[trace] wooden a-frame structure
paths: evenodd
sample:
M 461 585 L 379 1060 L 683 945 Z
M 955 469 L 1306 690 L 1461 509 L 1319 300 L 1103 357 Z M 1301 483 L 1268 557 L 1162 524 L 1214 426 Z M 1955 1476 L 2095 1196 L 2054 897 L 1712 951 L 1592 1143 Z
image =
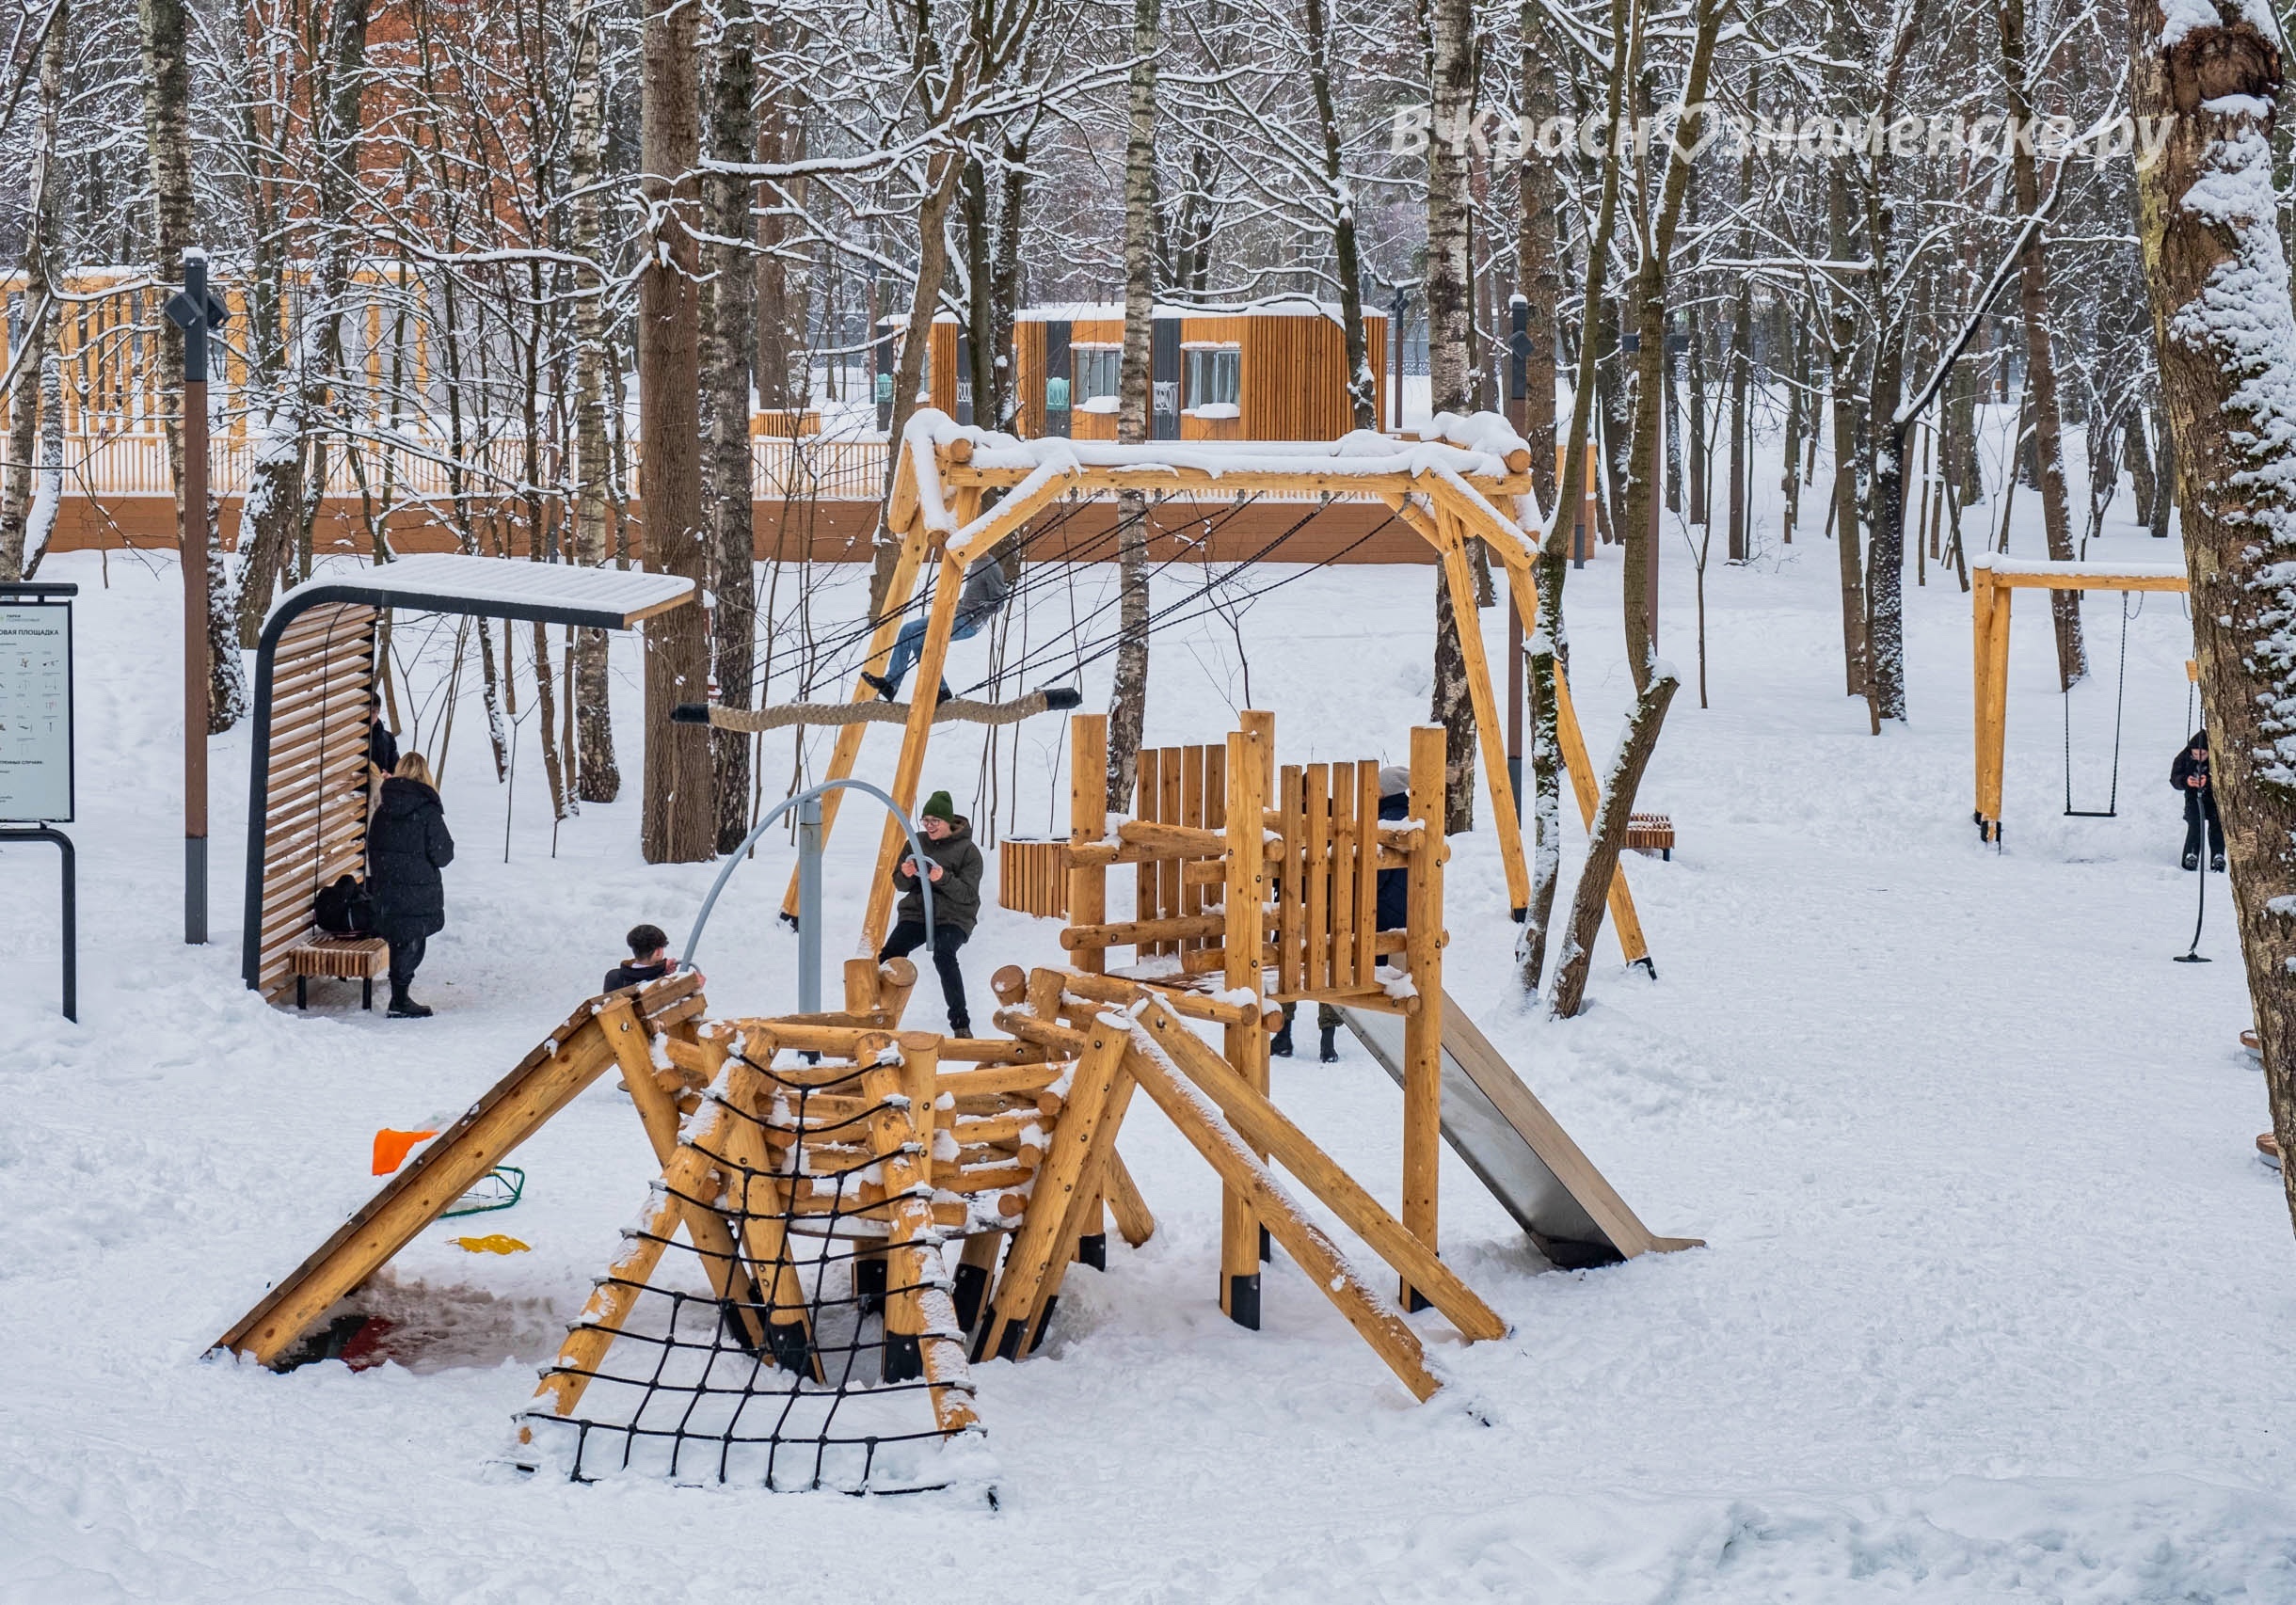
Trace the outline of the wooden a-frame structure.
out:
M 941 681 L 965 569 L 1063 499 L 1133 493 L 1212 501 L 1258 494 L 1381 502 L 1432 548 L 1442 565 L 1459 626 L 1489 802 L 1497 826 L 1511 906 L 1521 911 L 1530 904 L 1530 873 L 1505 751 L 1495 733 L 1504 728 L 1475 596 L 1469 542 L 1479 541 L 1503 564 L 1518 617 L 1536 618 L 1535 542 L 1514 514 L 1532 497 L 1529 450 L 1495 414 L 1448 421 L 1449 436 L 1409 443 L 1363 432 L 1330 442 L 1224 444 L 1166 441 L 1138 447 L 1062 439 L 1026 441 L 957 424 L 929 408 L 913 416 L 903 436 L 885 522 L 903 542 L 862 670 L 881 671 L 928 563 L 938 575 L 912 684 L 927 689 L 909 702 L 891 794 L 902 810 L 914 809 L 936 710 L 930 690 Z M 1559 745 L 1584 822 L 1591 828 L 1600 791 L 1566 680 L 1558 664 L 1555 682 Z M 899 819 L 888 814 L 858 947 L 872 954 L 885 938 L 892 907 L 891 876 L 904 841 Z M 1622 867 L 1615 873 L 1608 898 L 1612 924 L 1628 963 L 1647 961 L 1648 949 Z M 855 723 L 840 728 L 824 779 L 852 777 L 868 726 Z M 823 798 L 823 837 L 832 829 L 843 792 Z M 856 673 L 852 701 L 870 701 L 877 693 Z M 795 914 L 795 873 L 785 897 L 784 913 Z
M 2008 662 L 2013 596 L 2017 589 L 2088 590 L 2188 593 L 2189 583 L 2183 565 L 2053 562 L 1984 553 L 1970 560 L 1975 737 L 1973 818 L 1984 841 L 2000 841 L 2003 793 Z

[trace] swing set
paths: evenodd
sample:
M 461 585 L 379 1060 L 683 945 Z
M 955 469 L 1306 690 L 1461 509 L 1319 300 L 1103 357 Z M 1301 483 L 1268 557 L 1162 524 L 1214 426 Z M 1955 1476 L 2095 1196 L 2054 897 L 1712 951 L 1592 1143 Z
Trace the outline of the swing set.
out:
M 1272 552 L 1333 501 L 1378 502 L 1435 551 L 1458 619 L 1488 799 L 1495 820 L 1511 907 L 1524 911 L 1530 902 L 1530 872 L 1505 751 L 1495 733 L 1504 728 L 1476 607 L 1469 542 L 1479 541 L 1503 567 L 1518 617 L 1536 617 L 1535 543 L 1523 521 L 1534 515 L 1528 449 L 1496 415 L 1441 419 L 1417 443 L 1360 432 L 1335 441 L 1225 443 L 1163 441 L 1135 446 L 1059 438 L 1023 440 L 963 425 L 930 408 L 913 417 L 903 435 L 885 523 L 902 541 L 882 612 L 872 619 L 848 706 L 807 704 L 803 721 L 838 726 L 825 779 L 851 777 L 869 723 L 900 721 L 903 735 L 890 792 L 900 808 L 914 809 L 933 724 L 954 720 L 1004 723 L 1003 705 L 933 700 L 930 691 L 941 683 L 965 570 L 1016 535 L 1028 543 L 1033 528 L 1089 500 L 1122 495 L 1244 503 L 1263 496 L 1302 501 L 1301 517 L 1261 549 L 1151 618 L 1151 629 Z M 926 690 L 905 704 L 882 702 L 858 671 L 882 672 L 905 614 L 921 606 L 926 626 L 911 683 Z M 1601 793 L 1567 683 L 1557 669 L 1558 740 L 1583 820 L 1591 826 Z M 889 924 L 901 834 L 895 826 L 884 835 L 857 950 L 874 953 Z M 1622 869 L 1609 888 L 1610 920 L 1629 965 L 1651 962 Z M 800 721 L 787 709 L 745 710 L 715 706 L 680 707 L 675 718 L 745 732 Z M 1078 653 L 1071 673 L 1120 644 L 1121 626 Z M 823 799 L 823 841 L 835 824 L 838 795 Z M 1074 689 L 1054 691 L 1040 707 L 1075 707 Z M 783 912 L 796 913 L 793 874 Z
M 2181 564 L 2116 564 L 2017 559 L 1987 552 L 1970 561 L 1975 750 L 1975 798 L 1972 817 L 1984 841 L 2001 843 L 2005 747 L 2008 654 L 2013 596 L 2017 589 L 2058 591 L 2106 590 L 2123 594 L 2111 787 L 2105 810 L 2075 808 L 2071 774 L 2070 701 L 2065 703 L 2065 818 L 2113 818 L 2117 812 L 2117 785 L 2126 685 L 2128 637 L 2131 593 L 2189 591 Z

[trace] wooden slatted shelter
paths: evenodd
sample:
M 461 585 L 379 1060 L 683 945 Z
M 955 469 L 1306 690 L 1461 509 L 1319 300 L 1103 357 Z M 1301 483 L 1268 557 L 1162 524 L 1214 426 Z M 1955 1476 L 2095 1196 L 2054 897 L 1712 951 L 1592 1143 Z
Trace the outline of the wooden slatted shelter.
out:
M 874 702 L 877 692 L 861 673 L 882 673 L 914 595 L 933 576 L 915 684 L 933 687 L 942 676 L 965 569 L 1061 501 L 1139 491 L 1149 498 L 1240 499 L 1262 494 L 1314 498 L 1322 507 L 1362 502 L 1379 506 L 1436 551 L 1453 601 L 1478 731 L 1481 767 L 1512 907 L 1528 908 L 1530 872 L 1506 754 L 1496 733 L 1504 728 L 1475 602 L 1469 542 L 1480 541 L 1504 567 L 1518 617 L 1538 616 L 1529 449 L 1494 414 L 1439 418 L 1421 441 L 1406 443 L 1361 432 L 1337 440 L 1236 444 L 1167 440 L 1136 446 L 1076 440 L 1026 440 L 958 424 L 939 410 L 919 409 L 904 431 L 885 522 L 903 542 L 850 699 Z M 1558 739 L 1583 819 L 1591 827 L 1600 793 L 1566 679 L 1556 671 Z M 898 818 L 889 813 L 856 952 L 876 952 L 891 921 L 893 869 L 903 840 Z M 890 791 L 898 808 L 914 809 L 934 715 L 931 698 L 913 698 Z M 1609 892 L 1610 924 L 1629 964 L 1647 961 L 1648 948 L 1622 869 Z M 850 779 L 859 757 L 866 724 L 841 728 L 824 778 Z M 841 792 L 823 801 L 823 839 L 834 826 Z M 792 871 L 783 911 L 795 916 L 797 889 Z M 1072 914 L 1090 915 L 1071 891 Z
M 1985 552 L 1970 560 L 1975 758 L 1973 818 L 1985 841 L 2000 840 L 2004 779 L 2008 657 L 2013 597 L 2017 589 L 2188 592 L 2189 582 L 2182 564 L 2073 563 L 2012 558 Z
M 662 574 L 435 553 L 315 578 L 281 596 L 267 618 L 258 647 L 249 792 L 242 974 L 247 986 L 276 999 L 293 987 L 288 954 L 312 933 L 312 901 L 336 877 L 362 870 L 370 803 L 367 758 L 378 624 L 382 611 L 394 608 L 622 630 L 685 603 L 695 594 L 692 580 Z

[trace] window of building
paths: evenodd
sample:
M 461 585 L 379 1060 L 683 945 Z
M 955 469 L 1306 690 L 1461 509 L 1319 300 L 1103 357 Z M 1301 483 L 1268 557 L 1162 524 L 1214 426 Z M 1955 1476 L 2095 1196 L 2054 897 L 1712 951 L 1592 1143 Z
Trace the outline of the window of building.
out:
M 1074 379 L 1072 393 L 1078 407 L 1090 411 L 1113 411 L 1119 396 L 1122 347 L 1114 345 L 1071 345 L 1071 356 Z
M 1201 413 L 1210 407 L 1224 407 L 1232 417 L 1240 396 L 1240 348 L 1236 346 L 1204 346 L 1187 349 L 1187 399 L 1188 411 Z

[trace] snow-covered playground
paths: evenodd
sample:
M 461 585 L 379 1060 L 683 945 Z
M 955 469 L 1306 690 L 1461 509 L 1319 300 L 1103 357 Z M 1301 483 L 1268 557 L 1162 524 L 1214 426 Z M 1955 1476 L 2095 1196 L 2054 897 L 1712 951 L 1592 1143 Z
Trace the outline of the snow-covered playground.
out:
M 2277 1394 L 2296 1359 L 2288 1207 L 2252 1144 L 2268 1119 L 2221 877 L 2191 966 L 2194 892 L 2166 766 L 2187 732 L 2189 629 L 2177 595 L 2131 602 L 2117 818 L 2063 818 L 2066 732 L 2040 605 L 2018 610 L 2012 659 L 2003 850 L 1972 829 L 1969 603 L 1947 569 L 1906 590 L 1910 722 L 1876 739 L 1843 685 L 1834 548 L 1812 531 L 1781 547 L 1771 517 L 1755 560 L 1706 573 L 1709 702 L 1699 707 L 1691 563 L 1668 530 L 1660 644 L 1686 678 L 1641 795 L 1679 830 L 1672 859 L 1628 857 L 1657 978 L 1625 970 L 1606 931 L 1586 1015 L 1557 1024 L 1524 1006 L 1490 821 L 1452 844 L 1447 986 L 1651 1226 L 1709 1246 L 1586 1273 L 1549 1269 L 1464 1166 L 1443 1173 L 1443 1255 L 1513 1327 L 1509 1338 L 1462 1347 L 1435 1312 L 1412 1317 L 1451 1387 L 1419 1406 L 1284 1255 L 1267 1268 L 1263 1331 L 1239 1330 L 1214 1305 L 1220 1192 L 1171 1126 L 1137 1104 L 1124 1152 L 1159 1225 L 1147 1246 L 1071 1272 L 1043 1353 L 973 1368 L 998 1467 L 997 1507 L 946 1494 L 865 1500 L 626 1480 L 584 1486 L 512 1469 L 512 1422 L 660 1167 L 610 1076 L 519 1149 L 524 1201 L 490 1220 L 526 1250 L 469 1253 L 438 1224 L 383 1274 L 407 1363 L 273 1372 L 205 1357 L 219 1332 L 370 1193 L 373 1134 L 448 1120 L 595 989 L 632 922 L 657 920 L 680 942 L 715 868 L 639 861 L 636 786 L 553 829 L 530 728 L 511 818 L 472 720 L 441 783 L 460 847 L 423 977 L 429 1021 L 360 1013 L 354 990 L 318 988 L 306 1013 L 242 988 L 234 916 L 247 755 L 244 732 L 215 742 L 214 944 L 180 944 L 176 570 L 136 554 L 63 554 L 40 577 L 78 581 L 82 1024 L 56 1016 L 52 854 L 0 855 L 8 1023 L 0 1045 L 0 1601 L 729 1600 L 768 1595 L 992 1600 L 2081 1601 L 2296 1599 L 2296 1459 Z M 1339 566 L 1156 638 L 1149 742 L 1215 741 L 1247 705 L 1276 710 L 1283 760 L 1401 758 L 1427 707 L 1431 570 Z M 1353 1042 L 1337 1064 L 1277 1060 L 1276 1101 L 1395 1208 L 1397 1089 Z M 774 919 L 791 849 L 772 835 L 716 914 L 701 961 L 721 1013 L 794 1009 L 794 940 Z M 1618 646 L 1619 559 L 1607 548 L 1570 581 L 1573 690 L 1599 756 L 1633 697 Z M 2093 674 L 2069 707 L 2075 805 L 2101 808 L 2113 740 L 2120 599 L 2088 601 Z M 1050 718 L 1004 749 L 998 834 L 1064 831 L 1066 768 Z M 977 990 L 998 963 L 1058 963 L 1057 926 L 990 905 L 965 958 Z M 829 855 L 832 961 L 866 895 L 876 821 L 859 811 Z M 926 779 L 985 816 L 975 734 L 940 738 Z M 614 642 L 625 772 L 641 746 L 636 639 Z M 2115 519 L 2093 558 L 2173 562 L 2139 527 Z M 859 570 L 826 581 L 814 605 L 860 612 Z M 860 774 L 883 781 L 890 733 L 872 738 Z M 930 972 L 912 1012 L 939 1015 Z

